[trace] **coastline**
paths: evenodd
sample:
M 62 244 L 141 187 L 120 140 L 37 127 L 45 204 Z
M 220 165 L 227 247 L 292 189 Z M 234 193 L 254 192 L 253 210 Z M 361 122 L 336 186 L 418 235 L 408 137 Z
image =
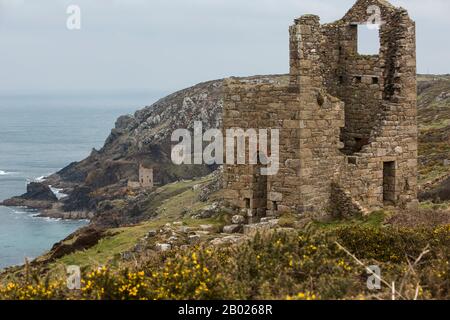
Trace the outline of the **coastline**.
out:
M 107 100 L 96 98 L 95 101 L 85 100 L 83 96 L 60 99 L 56 102 L 53 94 L 32 99 L 25 95 L 8 98 L 0 96 L 2 113 L 8 115 L 0 119 L 1 152 L 0 157 L 0 202 L 13 198 L 13 202 L 0 205 L 0 268 L 23 264 L 25 258 L 38 257 L 52 250 L 54 245 L 91 223 L 92 214 L 82 210 L 90 210 L 73 205 L 65 210 L 60 209 L 65 197 L 73 193 L 75 186 L 64 182 L 56 173 L 70 163 L 86 158 L 94 147 L 100 149 L 119 115 L 135 112 L 135 107 L 129 105 L 142 105 L 147 99 L 133 103 L 126 99 L 121 100 L 120 106 Z M 45 197 L 17 200 L 26 190 L 26 183 L 44 182 L 52 191 L 51 195 L 57 198 L 50 201 Z
M 54 245 L 86 226 L 91 222 L 85 219 L 63 219 L 52 216 L 42 215 L 39 210 L 23 206 L 17 207 L 12 207 L 0 206 L 0 214 L 2 218 L 2 235 L 12 241 L 2 242 L 2 250 L 0 254 L 0 274 L 11 268 L 23 266 L 25 259 L 31 263 L 37 258 L 50 251 Z
M 36 178 L 27 185 L 27 193 L 4 200 L 0 202 L 0 206 L 15 208 L 22 208 L 37 211 L 36 217 L 66 220 L 87 220 L 90 222 L 95 213 L 84 210 L 68 211 L 64 211 L 61 201 L 69 197 L 70 190 L 53 186 L 47 182 L 48 177 L 42 176 L 37 178 Z M 39 186 L 40 190 L 34 190 Z M 34 186 L 34 189 L 33 189 L 29 186 Z

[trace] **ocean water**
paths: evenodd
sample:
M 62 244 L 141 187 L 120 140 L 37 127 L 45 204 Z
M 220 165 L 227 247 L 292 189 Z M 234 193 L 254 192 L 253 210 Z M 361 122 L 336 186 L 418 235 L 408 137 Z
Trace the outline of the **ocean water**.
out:
M 106 98 L 93 95 L 89 96 L 39 95 L 34 96 L 10 95 L 0 95 L 0 200 L 25 193 L 27 182 L 57 171 L 72 162 L 80 160 L 88 156 L 93 147 L 100 149 L 119 115 L 131 113 L 143 106 L 148 105 L 155 100 L 148 94 L 136 95 L 110 96 Z M 33 258 L 50 249 L 52 245 L 87 223 L 87 221 L 66 221 L 36 217 L 37 212 L 23 208 L 9 208 L 0 206 L 0 268 L 23 263 L 25 258 Z

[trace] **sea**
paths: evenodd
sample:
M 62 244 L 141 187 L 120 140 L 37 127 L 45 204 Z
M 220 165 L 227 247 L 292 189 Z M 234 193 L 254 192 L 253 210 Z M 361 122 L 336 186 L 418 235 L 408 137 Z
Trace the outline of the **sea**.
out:
M 92 148 L 100 148 L 109 134 L 118 116 L 131 113 L 155 101 L 159 97 L 156 93 L 139 92 L 123 93 L 116 92 L 112 93 L 64 94 L 22 94 L 0 93 L 0 200 L 25 193 L 27 182 L 39 180 L 59 170 L 72 162 L 81 160 L 90 154 Z M 23 264 L 25 260 L 34 258 L 48 251 L 55 244 L 89 222 L 85 220 L 71 221 L 37 217 L 38 211 L 20 207 L 9 208 L 0 206 L 0 269 L 10 266 Z M 55 191 L 59 197 L 65 196 Z

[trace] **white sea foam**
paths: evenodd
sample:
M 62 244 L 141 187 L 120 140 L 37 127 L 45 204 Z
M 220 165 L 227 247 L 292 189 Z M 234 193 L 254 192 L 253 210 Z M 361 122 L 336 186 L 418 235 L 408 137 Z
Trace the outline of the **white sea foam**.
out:
M 23 214 L 27 213 L 27 212 L 23 210 L 19 210 L 13 209 L 13 211 L 12 209 L 13 213 L 18 214 Z
M 44 221 L 53 222 L 58 222 L 62 220 L 61 218 L 44 217 L 43 217 L 42 219 L 46 220 Z
M 8 172 L 1 170 L 0 171 L 0 176 L 13 174 L 13 172 Z
M 51 186 L 49 186 L 52 192 L 54 193 L 58 200 L 62 199 L 68 196 L 67 194 L 63 193 L 62 192 L 63 189 L 57 188 L 55 188 L 50 185 Z
M 37 178 L 36 177 L 35 182 L 43 182 L 47 179 L 46 178 L 45 176 L 42 176 Z

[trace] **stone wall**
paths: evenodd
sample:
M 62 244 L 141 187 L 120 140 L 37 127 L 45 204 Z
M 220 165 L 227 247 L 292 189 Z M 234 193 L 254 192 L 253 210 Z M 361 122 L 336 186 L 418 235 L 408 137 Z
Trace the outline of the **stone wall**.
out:
M 404 9 L 394 7 L 382 0 L 359 0 L 343 19 L 330 24 L 321 25 L 317 16 L 307 15 L 298 18 L 290 29 L 290 78 L 288 83 L 240 81 L 236 79 L 230 79 L 225 82 L 224 95 L 224 128 L 276 128 L 280 130 L 280 170 L 275 176 L 261 176 L 259 172 L 261 165 L 225 165 L 224 185 L 226 198 L 254 220 L 266 214 L 275 215 L 285 211 L 325 213 L 340 210 L 346 215 L 359 210 L 363 213 L 389 205 L 412 208 L 417 207 L 417 130 L 415 40 L 415 25 Z M 380 51 L 378 55 L 364 56 L 357 53 L 357 25 L 366 23 L 370 17 L 366 9 L 371 5 L 376 5 L 381 9 Z
M 141 185 L 141 187 L 147 188 L 151 188 L 154 186 L 153 173 L 153 169 L 151 168 L 146 168 L 141 164 L 139 167 L 139 181 Z
M 152 188 L 154 187 L 154 183 L 153 170 L 152 168 L 146 168 L 141 164 L 139 164 L 138 177 L 138 181 L 136 181 L 128 180 L 127 185 L 129 189 Z
M 267 128 L 280 130 L 280 145 L 279 150 L 280 162 L 289 164 L 281 168 L 276 176 L 265 176 L 261 175 L 262 164 L 252 165 L 246 164 L 242 165 L 224 165 L 225 198 L 241 209 L 251 218 L 265 216 L 267 210 L 272 210 L 273 201 L 277 201 L 278 208 L 285 206 L 295 206 L 299 199 L 298 195 L 294 191 L 299 186 L 298 179 L 293 178 L 298 174 L 295 165 L 289 163 L 289 159 L 298 159 L 300 122 L 294 120 L 298 119 L 299 101 L 297 94 L 289 92 L 289 85 L 280 81 L 257 82 L 229 79 L 225 81 L 224 98 L 224 118 L 223 123 L 224 129 L 241 128 L 245 130 L 249 128 Z M 247 163 L 250 155 L 247 143 L 246 156 Z M 277 196 L 283 195 L 282 199 Z
M 370 129 L 368 144 L 362 147 L 360 151 L 356 150 L 355 157 L 347 160 L 340 172 L 340 182 L 346 189 L 350 190 L 355 199 L 368 208 L 382 207 L 387 203 L 402 207 L 415 208 L 417 204 L 417 142 L 416 69 L 415 24 L 404 9 L 398 9 L 387 4 L 383 1 L 358 1 L 354 9 L 350 11 L 343 20 L 344 24 L 351 21 L 362 22 L 367 15 L 365 9 L 370 4 L 381 3 L 383 25 L 380 30 L 381 47 L 379 56 L 374 58 L 374 63 L 378 59 L 376 65 L 366 71 L 361 76 L 366 79 L 373 76 L 376 72 L 379 77 L 379 86 L 381 91 L 372 102 L 373 115 L 371 120 L 366 122 L 366 126 Z M 395 176 L 392 182 L 393 196 L 394 202 L 383 197 L 383 190 L 386 185 L 383 180 L 383 166 L 393 161 Z M 356 107 L 355 112 L 363 113 L 367 98 L 362 99 L 347 103 L 342 95 L 342 99 L 346 104 L 346 126 L 347 132 L 356 132 L 356 128 L 349 125 L 353 108 Z M 375 85 L 366 83 L 376 91 Z

